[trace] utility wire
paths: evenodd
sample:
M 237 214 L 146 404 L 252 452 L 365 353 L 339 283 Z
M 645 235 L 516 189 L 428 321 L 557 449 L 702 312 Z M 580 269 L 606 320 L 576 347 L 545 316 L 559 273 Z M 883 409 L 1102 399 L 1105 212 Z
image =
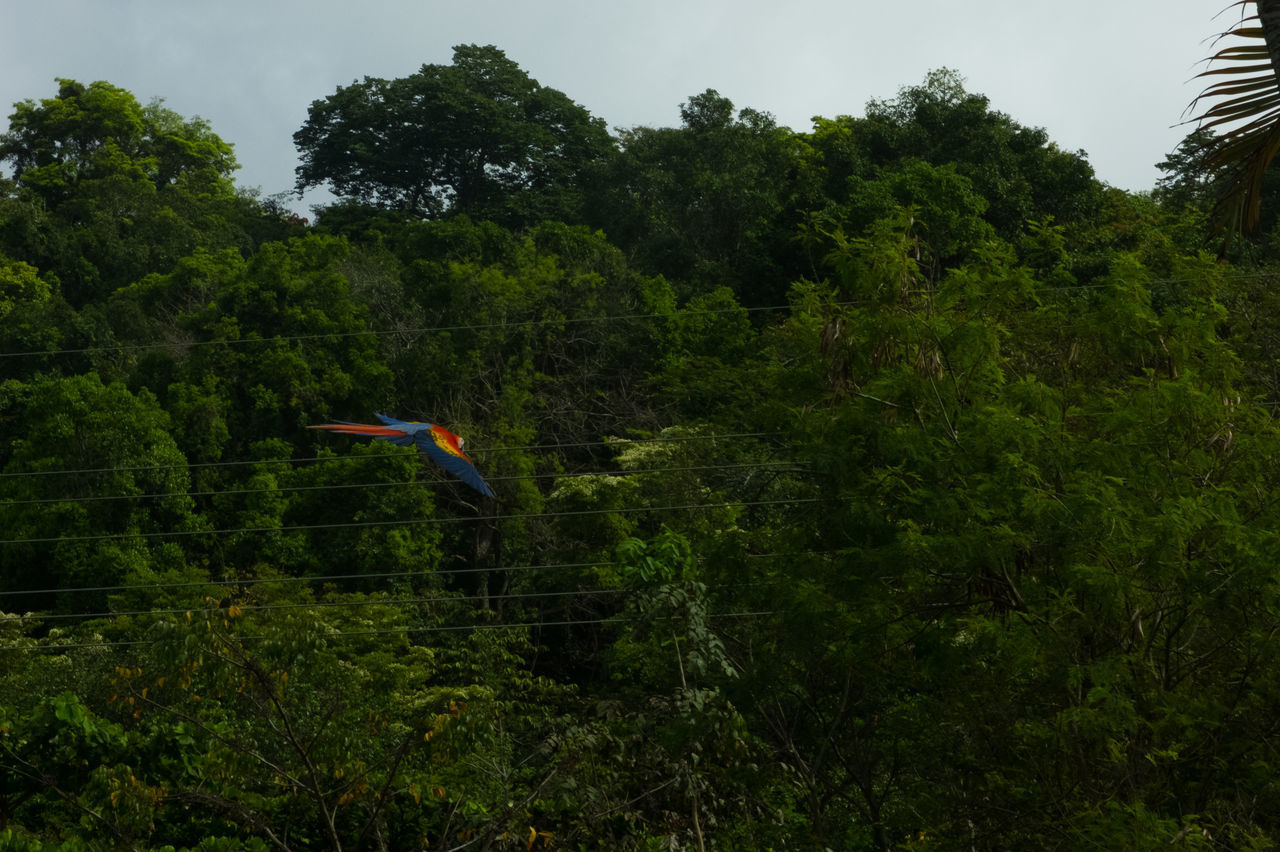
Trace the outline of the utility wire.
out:
M 277 533 L 342 528 L 361 528 L 391 526 L 430 525 L 477 521 L 508 521 L 605 514 L 629 514 L 633 513 L 735 507 L 753 507 L 783 504 L 793 504 L 824 502 L 819 498 L 799 498 L 758 501 L 734 501 L 717 503 L 656 506 L 650 507 L 579 510 L 559 512 L 531 513 L 516 515 L 494 515 L 470 517 L 426 518 L 398 520 L 350 522 L 263 527 L 228 528 L 209 530 L 191 530 L 121 533 L 79 536 L 56 536 L 36 538 L 0 540 L 0 545 L 98 541 L 107 540 L 127 540 L 139 538 L 183 537 L 245 533 L 273 532 Z
M 585 597 L 627 594 L 634 590 L 627 588 L 580 589 L 540 592 L 524 592 L 492 594 L 415 596 L 395 598 L 374 598 L 268 604 L 234 604 L 239 612 L 259 612 L 298 609 L 340 609 L 374 606 L 403 606 L 423 604 L 477 601 L 542 599 L 562 597 Z M 179 608 L 42 614 L 0 614 L 0 625 L 16 622 L 43 622 L 55 620 L 96 620 L 151 615 L 183 615 L 209 611 L 193 606 Z M 764 585 L 776 585 L 780 580 L 769 582 L 736 583 L 733 588 L 757 587 Z M 730 588 L 729 584 L 716 584 L 706 588 L 716 590 Z
M 226 467 L 251 465 L 290 464 L 306 462 L 362 461 L 406 458 L 409 453 L 386 453 L 382 454 L 354 454 L 275 459 L 241 460 L 157 465 L 30 471 L 0 472 L 0 478 L 31 476 L 76 475 L 103 473 Z M 690 435 L 648 438 L 632 438 L 618 437 L 604 440 L 534 445 L 508 446 L 468 449 L 478 455 L 493 452 L 553 450 L 632 443 L 672 443 L 703 440 L 732 439 L 775 436 L 784 433 L 774 431 L 770 432 L 746 432 L 711 435 Z
M 615 616 L 595 619 L 572 619 L 544 622 L 496 623 L 471 623 L 463 625 L 445 625 L 358 631 L 332 631 L 320 635 L 323 639 L 369 636 L 406 635 L 420 633 L 455 632 L 476 630 L 540 628 L 627 623 L 642 620 L 642 616 Z M 0 651 L 26 651 L 30 652 L 120 648 L 160 644 L 164 639 L 140 639 L 51 645 L 15 645 Z M 708 617 L 714 619 L 756 617 L 776 615 L 776 610 L 718 613 L 710 613 Z M 266 635 L 234 636 L 237 641 L 261 641 L 279 638 Z
M 559 563 L 511 566 L 499 568 L 475 568 L 441 569 L 333 575 L 308 575 L 281 577 L 237 578 L 215 579 L 156 583 L 49 588 L 43 589 L 0 591 L 0 596 L 44 595 L 101 592 L 118 592 L 186 588 L 209 586 L 249 586 L 263 584 L 311 582 L 321 583 L 342 580 L 379 579 L 479 573 L 490 571 L 514 572 L 533 571 L 548 571 L 575 568 L 609 567 L 622 564 L 616 561 Z
M 618 588 L 614 589 L 590 589 L 481 595 L 446 595 L 393 598 L 286 603 L 282 604 L 254 604 L 236 605 L 239 611 L 252 612 L 308 608 L 337 608 L 372 606 L 393 606 L 419 604 L 495 600 L 540 599 L 555 597 L 578 596 L 613 595 L 625 593 L 629 589 Z M 178 615 L 200 611 L 195 607 L 188 606 L 180 608 L 43 614 L 0 614 L 0 624 L 29 621 L 43 622 L 52 620 L 95 619 L 119 618 L 146 615 Z
M 141 591 L 217 586 L 251 586 L 263 584 L 308 583 L 324 583 L 343 580 L 382 579 L 414 577 L 446 576 L 489 572 L 510 573 L 530 571 L 550 572 L 568 569 L 584 569 L 619 566 L 622 562 L 610 561 L 535 564 L 497 567 L 440 569 L 330 575 L 301 575 L 278 577 L 232 578 L 153 583 L 89 586 L 0 591 L 0 597 L 13 596 Z M 836 552 L 808 550 L 745 554 L 746 559 L 825 555 Z
M 188 492 L 147 493 L 143 494 L 37 498 L 21 500 L 0 500 L 0 507 L 55 503 L 79 503 L 120 500 L 133 500 L 187 497 L 208 497 L 253 494 L 268 494 L 322 490 L 334 490 L 404 486 L 436 486 L 453 484 L 453 479 L 415 479 L 380 482 L 346 483 L 249 489 L 234 489 Z M 517 481 L 562 478 L 570 479 L 590 476 L 623 477 L 653 473 L 694 472 L 753 468 L 794 467 L 795 463 L 787 461 L 765 461 L 717 465 L 652 468 L 617 471 L 586 471 L 487 477 L 488 482 Z
M 629 322 L 640 320 L 657 319 L 673 320 L 691 316 L 746 312 L 753 313 L 792 310 L 790 305 L 751 307 L 738 306 L 730 308 L 687 310 L 677 308 L 674 313 L 629 314 L 598 317 L 559 318 L 480 324 L 467 324 L 400 329 L 321 333 L 182 342 L 172 341 L 144 344 L 134 344 L 0 353 L 0 358 L 102 353 L 106 352 L 119 353 L 164 349 L 182 349 L 211 346 L 231 346 L 313 340 L 334 340 L 359 337 L 377 337 L 522 328 L 550 325 L 569 325 L 593 323 Z
M 480 324 L 468 324 L 347 332 L 316 333 L 183 342 L 169 341 L 145 344 L 133 344 L 0 353 L 0 358 L 12 358 L 112 352 L 119 353 L 166 349 L 183 349 L 212 346 L 229 346 L 314 340 L 334 340 L 359 337 L 380 337 L 463 331 L 478 331 L 556 325 L 621 322 L 655 319 L 674 319 L 692 316 L 745 312 L 749 313 L 794 311 L 793 304 L 755 307 L 738 306 L 730 308 L 689 310 L 677 308 L 675 313 L 628 314 L 598 317 L 559 318 Z M 1036 292 L 1053 291 L 1073 291 L 1114 287 L 1113 282 L 1035 288 Z M 1280 278 L 1280 274 L 1272 272 L 1230 274 L 1229 280 L 1239 281 Z M 1142 282 L 1147 287 L 1160 284 L 1197 283 L 1191 278 L 1163 278 Z M 828 302 L 829 307 L 857 307 L 862 303 L 851 301 Z M 915 295 L 939 293 L 937 288 L 907 291 Z
M 465 631 L 489 631 L 493 629 L 513 629 L 559 627 L 580 627 L 586 624 L 622 624 L 638 622 L 644 618 L 639 615 L 612 615 L 607 618 L 575 618 L 559 620 L 555 622 L 520 622 L 505 624 L 498 624 L 479 622 L 467 624 L 438 624 L 428 627 L 403 627 L 383 629 L 376 631 L 335 631 L 323 633 L 320 638 L 345 638 L 355 636 L 407 636 L 411 633 L 451 633 Z M 136 647 L 142 645 L 157 645 L 165 640 L 120 640 L 105 642 L 69 642 L 64 645 L 14 645 L 0 651 L 62 651 L 92 649 L 113 649 L 117 647 Z M 710 613 L 707 618 L 757 618 L 766 615 L 778 615 L 777 610 L 754 610 L 741 613 Z M 235 640 L 243 642 L 259 642 L 279 637 L 258 635 L 254 636 L 237 636 Z

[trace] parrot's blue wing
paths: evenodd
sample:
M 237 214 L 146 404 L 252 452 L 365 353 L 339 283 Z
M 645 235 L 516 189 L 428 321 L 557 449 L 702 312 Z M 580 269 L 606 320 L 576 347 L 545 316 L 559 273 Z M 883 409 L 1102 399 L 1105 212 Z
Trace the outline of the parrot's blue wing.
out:
M 478 492 L 489 497 L 496 497 L 495 493 L 468 459 L 463 455 L 453 452 L 437 443 L 429 431 L 423 431 L 416 435 L 416 443 L 420 450 L 447 471 L 460 479 Z
M 395 445 L 404 447 L 411 446 L 415 443 L 414 434 L 424 424 L 417 424 L 395 419 L 380 413 L 374 414 L 386 427 L 403 430 L 403 434 L 398 436 L 380 436 L 380 440 L 385 440 Z
M 421 427 L 427 424 L 412 423 L 396 419 L 380 413 L 375 413 L 375 416 L 386 426 L 397 428 L 405 428 L 407 432 L 417 431 L 416 427 Z
M 406 447 L 414 445 L 414 436 L 402 433 L 394 436 L 386 435 L 375 436 L 376 439 L 386 441 L 397 446 Z

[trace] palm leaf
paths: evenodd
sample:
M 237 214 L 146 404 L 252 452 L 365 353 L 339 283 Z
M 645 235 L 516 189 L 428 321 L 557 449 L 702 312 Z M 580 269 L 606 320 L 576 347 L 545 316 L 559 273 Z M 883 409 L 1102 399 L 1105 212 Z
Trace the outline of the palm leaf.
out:
M 1243 12 L 1239 25 L 1223 34 L 1221 38 L 1244 39 L 1245 43 L 1228 46 L 1214 54 L 1208 61 L 1226 63 L 1202 73 L 1199 77 L 1228 78 L 1208 86 L 1192 105 L 1193 109 L 1206 99 L 1213 104 L 1196 118 L 1201 129 L 1214 130 L 1218 135 L 1201 154 L 1200 166 L 1205 174 L 1219 174 L 1224 178 L 1213 216 L 1218 226 L 1248 234 L 1255 233 L 1260 220 L 1261 190 L 1267 168 L 1280 150 L 1280 0 L 1238 0 Z M 1256 14 L 1247 15 L 1250 6 Z

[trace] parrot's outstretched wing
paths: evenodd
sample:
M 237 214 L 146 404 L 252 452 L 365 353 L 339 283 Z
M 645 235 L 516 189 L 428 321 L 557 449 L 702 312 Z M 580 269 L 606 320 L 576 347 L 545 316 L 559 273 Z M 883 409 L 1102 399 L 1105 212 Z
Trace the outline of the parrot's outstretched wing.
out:
M 483 495 L 496 498 L 495 493 L 476 469 L 471 461 L 462 451 L 462 438 L 440 426 L 419 422 L 406 422 L 378 413 L 377 417 L 384 425 L 369 425 L 341 421 L 307 427 L 345 434 L 362 435 L 384 440 L 399 446 L 415 445 L 436 463 Z
M 395 428 L 401 428 L 405 431 L 411 433 L 418 430 L 413 427 L 421 428 L 427 425 L 420 422 L 409 422 L 396 419 L 380 413 L 375 413 L 375 415 L 385 426 Z
M 378 426 L 338 421 L 334 423 L 317 425 L 306 427 L 312 429 L 320 429 L 345 434 L 364 435 L 387 441 L 398 446 L 411 446 L 414 442 L 414 436 L 402 430 L 389 426 Z
M 483 495 L 490 497 L 496 497 L 495 493 L 476 469 L 471 461 L 461 450 L 459 437 L 441 427 L 433 425 L 430 429 L 419 432 L 415 437 L 417 446 L 436 463 Z

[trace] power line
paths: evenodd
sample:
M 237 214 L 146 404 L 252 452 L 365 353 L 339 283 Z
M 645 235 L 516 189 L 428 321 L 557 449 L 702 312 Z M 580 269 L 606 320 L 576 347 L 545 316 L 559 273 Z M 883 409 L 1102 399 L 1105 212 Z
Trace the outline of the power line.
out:
M 232 346 L 314 340 L 335 340 L 360 337 L 380 337 L 535 327 L 545 325 L 566 325 L 596 323 L 625 322 L 653 319 L 678 319 L 690 316 L 787 311 L 792 310 L 790 305 L 756 307 L 737 306 L 732 308 L 687 310 L 677 308 L 674 313 L 629 314 L 598 317 L 561 318 L 478 324 L 467 324 L 400 329 L 321 333 L 182 342 L 169 341 L 146 344 L 130 344 L 49 350 L 0 353 L 0 358 L 9 358 L 79 354 L 136 352 L 160 349 L 183 349 L 212 346 Z
M 655 319 L 676 319 L 693 316 L 733 313 L 789 312 L 795 309 L 791 304 L 758 307 L 736 306 L 731 308 L 690 310 L 677 308 L 674 313 L 628 314 L 598 317 L 560 318 L 479 324 L 466 324 L 348 332 L 316 333 L 182 342 L 170 341 L 145 344 L 133 344 L 0 353 L 0 358 L 12 358 L 79 354 L 136 352 L 163 349 L 184 349 L 213 346 L 232 346 L 315 340 L 334 340 L 362 337 L 381 337 L 535 327 L 545 325 L 561 325 L 620 322 Z M 1106 282 L 1050 287 L 1037 287 L 1037 291 L 1075 291 L 1113 287 L 1114 283 Z M 1230 280 L 1241 281 L 1280 277 L 1270 271 L 1225 276 Z M 1141 282 L 1148 287 L 1159 284 L 1197 283 L 1190 278 L 1163 278 Z M 862 303 L 851 301 L 827 302 L 828 307 L 859 307 Z M 913 294 L 937 294 L 937 288 L 907 291 Z
M 323 639 L 369 636 L 409 635 L 419 633 L 457 632 L 475 630 L 539 628 L 627 623 L 641 621 L 641 616 L 615 616 L 595 619 L 572 619 L 544 622 L 496 623 L 472 623 L 461 625 L 444 625 L 357 631 L 331 631 L 320 635 Z M 30 652 L 120 648 L 160 644 L 164 639 L 140 639 L 51 645 L 15 645 L 0 650 L 13 650 Z M 776 610 L 721 613 L 710 613 L 708 617 L 714 619 L 756 617 L 776 615 Z M 262 641 L 278 638 L 266 635 L 235 636 L 238 641 Z
M 734 501 L 718 503 L 656 506 L 650 507 L 578 510 L 573 511 L 466 517 L 430 518 L 295 525 L 272 527 L 249 527 L 208 530 L 188 530 L 106 534 L 79 536 L 58 536 L 23 539 L 0 539 L 0 545 L 135 539 L 140 538 L 181 537 L 243 533 L 273 532 L 277 533 L 329 529 L 443 524 L 473 521 L 491 521 L 495 522 L 604 514 L 619 514 L 716 508 L 743 507 L 824 502 L 819 498 L 799 498 L 759 501 Z
M 299 609 L 341 609 L 374 606 L 402 606 L 437 603 L 454 603 L 474 601 L 503 601 L 573 597 L 584 597 L 627 594 L 634 590 L 627 588 L 606 589 L 578 589 L 555 591 L 460 595 L 413 596 L 397 598 L 374 598 L 268 604 L 233 604 L 239 612 L 260 612 Z M 150 615 L 188 615 L 209 610 L 189 606 L 163 609 L 36 614 L 0 614 L 0 624 L 19 622 L 43 622 L 57 620 L 98 620 Z M 778 581 L 735 584 L 733 588 L 757 587 L 764 585 L 776 585 Z M 726 584 L 715 584 L 707 588 L 718 590 L 731 587 Z
M 675 319 L 693 316 L 733 313 L 788 312 L 795 310 L 792 304 L 756 307 L 736 306 L 731 308 L 690 310 L 677 308 L 674 313 L 628 314 L 598 317 L 560 318 L 479 324 L 467 324 L 346 332 L 317 333 L 196 341 L 169 341 L 145 344 L 131 344 L 0 353 L 0 358 L 45 357 L 79 354 L 136 352 L 163 349 L 187 349 L 212 346 L 232 346 L 315 340 L 334 340 L 362 337 L 381 337 L 533 327 L 545 325 L 561 325 L 620 322 L 655 319 Z M 1073 291 L 1114 287 L 1113 282 L 1035 288 L 1039 291 Z M 1280 277 L 1270 271 L 1227 276 L 1230 280 L 1241 281 Z M 1163 278 L 1142 282 L 1144 286 L 1196 282 L 1188 278 Z M 858 307 L 864 303 L 851 301 L 827 302 L 828 307 Z M 912 294 L 937 294 L 938 288 L 907 291 Z
M 290 464 L 305 462 L 362 461 L 406 458 L 410 453 L 384 453 L 380 454 L 354 454 L 275 459 L 242 460 L 156 465 L 33 471 L 0 472 L 0 478 L 31 476 L 76 475 L 103 473 L 226 467 L 251 465 Z M 517 446 L 503 446 L 467 450 L 480 456 L 485 453 L 569 449 L 596 446 L 607 446 L 620 443 L 674 443 L 687 441 L 767 437 L 784 434 L 778 431 L 729 433 L 710 435 L 691 435 L 649 438 L 632 438 L 618 437 L 605 440 Z
M 555 597 L 604 595 L 626 593 L 628 589 L 585 589 L 544 592 L 510 593 L 483 595 L 447 595 L 338 601 L 298 602 L 279 604 L 254 604 L 236 605 L 238 610 L 248 612 L 311 608 L 336 608 L 371 606 L 394 606 L 416 604 L 496 600 L 541 599 Z M 17 622 L 83 619 L 98 619 L 130 617 L 144 615 L 177 615 L 196 612 L 197 608 L 189 607 L 180 608 L 137 610 L 39 614 L 0 614 L 0 624 Z
M 567 569 L 582 569 L 612 567 L 623 564 L 615 560 L 604 561 L 531 564 L 499 567 L 434 569 L 427 571 L 418 569 L 405 571 L 324 575 L 299 575 L 283 577 L 230 578 L 152 583 L 69 587 L 0 591 L 0 596 L 14 596 L 141 591 L 217 586 L 252 586 L 261 584 L 320 583 L 348 580 L 383 579 L 414 577 L 447 576 L 487 572 L 508 573 L 532 571 L 549 572 Z M 820 551 L 806 550 L 745 554 L 745 558 L 754 559 L 818 555 L 828 555 L 837 551 Z
M 511 566 L 499 568 L 473 568 L 420 570 L 336 575 L 308 575 L 284 577 L 274 577 L 214 579 L 159 583 L 67 587 L 24 590 L 0 591 L 0 596 L 12 596 L 134 591 L 187 588 L 207 586 L 249 586 L 261 584 L 310 582 L 321 583 L 342 580 L 379 579 L 479 573 L 490 571 L 514 572 L 533 571 L 547 571 L 574 568 L 608 567 L 622 564 L 616 561 L 559 563 Z
M 232 489 L 190 492 L 163 492 L 129 495 L 115 495 L 37 498 L 21 500 L 0 500 L 0 507 L 55 503 L 81 503 L 102 501 L 224 496 L 252 494 L 268 494 L 322 490 L 334 490 L 404 486 L 434 486 L 452 484 L 455 480 L 448 479 L 426 480 L 417 479 L 382 482 L 346 483 L 249 489 Z M 618 471 L 585 471 L 489 477 L 488 482 L 517 481 L 560 478 L 580 478 L 590 476 L 621 477 L 652 473 L 690 472 L 752 468 L 794 467 L 794 463 L 787 461 L 764 461 L 717 465 L 653 468 Z

